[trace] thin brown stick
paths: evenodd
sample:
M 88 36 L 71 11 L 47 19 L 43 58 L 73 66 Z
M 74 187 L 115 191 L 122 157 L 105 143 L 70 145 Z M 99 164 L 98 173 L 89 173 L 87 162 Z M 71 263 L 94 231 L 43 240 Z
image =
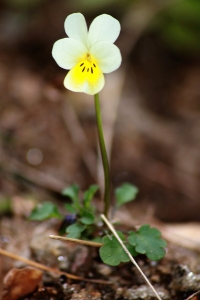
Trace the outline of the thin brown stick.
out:
M 8 251 L 1 248 L 0 249 L 0 254 L 1 254 L 10 258 L 24 262 L 26 264 L 36 268 L 40 269 L 44 271 L 51 272 L 60 275 L 64 275 L 68 278 L 70 279 L 82 281 L 91 282 L 102 284 L 111 284 L 107 281 L 102 280 L 88 279 L 84 278 L 65 272 L 64 272 L 54 268 L 48 267 L 44 265 L 33 261 L 20 256 Z
M 100 247 L 104 244 L 100 243 L 89 241 L 77 239 L 65 237 L 53 235 L 48 236 L 52 239 L 59 240 L 67 242 L 72 242 L 88 246 L 97 247 L 99 248 Z

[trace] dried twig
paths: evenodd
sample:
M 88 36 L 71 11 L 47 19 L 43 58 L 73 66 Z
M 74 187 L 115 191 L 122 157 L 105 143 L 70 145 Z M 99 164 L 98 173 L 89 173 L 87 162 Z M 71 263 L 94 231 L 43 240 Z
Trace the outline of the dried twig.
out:
M 0 254 L 1 254 L 10 258 L 24 262 L 26 264 L 42 270 L 45 271 L 54 273 L 60 275 L 64 275 L 69 279 L 84 281 L 88 282 L 92 282 L 102 284 L 111 284 L 107 281 L 102 280 L 88 279 L 84 278 L 68 273 L 64 272 L 54 268 L 48 267 L 44 265 L 33 261 L 20 256 L 10 252 L 6 250 L 4 250 L 0 248 Z

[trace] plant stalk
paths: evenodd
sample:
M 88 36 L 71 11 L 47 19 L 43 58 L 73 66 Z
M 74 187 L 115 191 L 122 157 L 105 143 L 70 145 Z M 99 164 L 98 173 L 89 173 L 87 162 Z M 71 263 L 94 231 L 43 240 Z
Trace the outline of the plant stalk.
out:
M 95 104 L 95 108 L 97 125 L 98 134 L 100 149 L 102 159 L 104 174 L 104 214 L 107 218 L 108 216 L 108 215 L 110 204 L 110 173 L 108 160 L 107 153 L 105 145 L 104 137 L 103 133 L 102 122 L 100 105 L 99 100 L 99 95 L 97 94 L 94 95 Z

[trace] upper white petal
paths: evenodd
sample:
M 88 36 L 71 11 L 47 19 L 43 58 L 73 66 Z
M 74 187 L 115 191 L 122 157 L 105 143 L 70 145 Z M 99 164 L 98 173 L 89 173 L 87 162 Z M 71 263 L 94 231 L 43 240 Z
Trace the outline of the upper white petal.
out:
M 119 21 L 111 16 L 106 14 L 102 14 L 94 19 L 90 26 L 88 36 L 88 47 L 90 47 L 96 43 L 97 42 L 102 41 L 106 41 L 112 43 L 114 43 L 117 38 L 118 38 L 120 31 L 121 27 Z
M 104 42 L 99 42 L 92 46 L 90 50 L 90 54 L 93 56 L 97 63 L 99 67 L 102 71 L 104 73 L 109 73 L 115 70 L 120 66 L 122 59 L 121 54 L 119 49 L 116 45 L 106 42 L 102 41 Z
M 88 33 L 87 25 L 84 16 L 80 13 L 72 13 L 74 14 L 70 14 L 66 19 L 64 25 L 65 31 L 70 38 L 72 38 L 76 39 L 80 41 L 84 44 L 87 45 L 87 41 Z
M 65 38 L 59 40 L 54 43 L 52 51 L 52 55 L 55 60 L 60 67 L 66 69 L 70 69 L 80 61 L 83 56 L 87 53 L 87 48 L 79 41 L 75 39 L 69 38 Z

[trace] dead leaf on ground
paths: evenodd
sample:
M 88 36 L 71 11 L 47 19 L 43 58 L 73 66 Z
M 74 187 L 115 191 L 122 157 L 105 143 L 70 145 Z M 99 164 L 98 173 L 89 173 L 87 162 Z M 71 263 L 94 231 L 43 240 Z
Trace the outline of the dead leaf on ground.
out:
M 39 270 L 31 267 L 25 267 L 27 268 L 20 269 L 12 268 L 7 274 L 4 279 L 4 285 L 3 296 L 2 300 L 17 300 L 31 293 L 38 287 L 40 282 L 41 282 L 43 272 Z

